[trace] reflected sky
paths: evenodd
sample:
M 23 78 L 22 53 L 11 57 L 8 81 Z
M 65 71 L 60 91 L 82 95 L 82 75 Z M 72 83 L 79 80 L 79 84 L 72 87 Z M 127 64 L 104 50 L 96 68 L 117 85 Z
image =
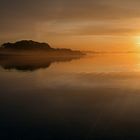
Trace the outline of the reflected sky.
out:
M 139 133 L 140 117 L 139 106 L 140 108 L 140 87 L 139 54 L 102 54 L 91 55 L 91 54 L 82 58 L 66 62 L 53 63 L 50 67 L 33 71 L 24 72 L 15 70 L 8 70 L 0 69 L 0 125 L 0 137 L 8 139 L 21 139 L 26 140 L 30 139 L 67 140 L 73 140 L 114 139 L 139 139 L 140 137 Z

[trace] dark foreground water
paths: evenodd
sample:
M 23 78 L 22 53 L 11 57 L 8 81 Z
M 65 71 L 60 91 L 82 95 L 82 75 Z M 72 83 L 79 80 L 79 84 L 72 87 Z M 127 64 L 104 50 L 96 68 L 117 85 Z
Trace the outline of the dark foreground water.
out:
M 79 59 L 71 59 L 63 61 L 52 61 L 48 63 L 44 62 L 43 64 L 39 61 L 21 64 L 20 62 L 11 63 L 11 61 L 3 59 L 0 62 L 1 67 L 0 72 L 0 140 L 8 139 L 9 140 L 135 140 L 140 139 L 140 54 L 99 54 L 95 55 L 89 55 Z

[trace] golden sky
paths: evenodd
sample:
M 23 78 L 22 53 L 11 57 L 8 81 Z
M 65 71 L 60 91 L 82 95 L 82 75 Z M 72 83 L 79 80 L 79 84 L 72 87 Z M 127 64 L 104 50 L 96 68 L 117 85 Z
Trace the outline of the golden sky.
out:
M 22 39 L 31 39 L 37 41 L 41 41 L 50 43 L 54 47 L 65 47 L 69 48 L 85 50 L 112 51 L 131 51 L 139 49 L 140 43 L 140 0 L 23 0 L 0 0 L 0 38 L 1 43 L 9 41 L 16 41 Z

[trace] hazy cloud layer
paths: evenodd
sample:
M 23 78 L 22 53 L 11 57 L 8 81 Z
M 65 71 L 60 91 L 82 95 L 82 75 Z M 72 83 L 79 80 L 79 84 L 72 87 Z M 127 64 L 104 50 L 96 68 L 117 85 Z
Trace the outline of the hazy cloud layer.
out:
M 1 12 L 0 10 L 1 15 L 0 16 L 4 18 L 4 19 L 11 18 L 9 19 L 16 18 L 21 18 L 39 20 L 52 20 L 61 19 L 59 20 L 66 19 L 94 19 L 113 19 L 120 18 L 139 17 L 140 15 L 140 9 L 139 11 L 140 1 L 138 0 L 110 0 L 82 0 L 70 0 L 72 1 L 66 0 L 38 0 L 10 0 L 0 0 L 0 6 Z
M 111 35 L 126 35 L 135 33 L 139 29 L 139 25 L 132 27 L 135 25 L 129 22 L 134 19 L 139 19 L 140 15 L 140 0 L 0 0 L 0 30 L 2 34 L 0 40 L 13 39 L 25 37 L 27 38 L 31 36 L 36 33 L 40 34 L 45 32 L 45 35 L 55 35 L 59 34 L 74 35 Z M 123 25 L 124 20 L 129 21 Z

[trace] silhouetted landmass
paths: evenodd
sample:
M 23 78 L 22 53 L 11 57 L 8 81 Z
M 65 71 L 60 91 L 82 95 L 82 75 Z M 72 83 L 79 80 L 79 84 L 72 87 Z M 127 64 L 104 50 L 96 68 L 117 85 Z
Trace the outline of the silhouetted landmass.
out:
M 70 49 L 57 49 L 50 47 L 51 46 L 47 43 L 39 43 L 31 40 L 27 41 L 28 40 L 22 40 L 24 41 L 19 41 L 15 43 L 5 43 L 1 46 L 0 51 L 0 66 L 5 69 L 11 70 L 12 69 L 23 71 L 33 71 L 42 68 L 48 68 L 52 63 L 57 62 L 61 62 L 70 61 L 74 59 L 78 59 L 85 54 L 79 51 L 74 51 Z
M 47 52 L 52 54 L 53 51 L 54 55 L 58 55 L 60 53 L 61 55 L 65 55 L 63 54 L 67 55 L 71 54 L 72 55 L 83 55 L 83 53 L 79 51 L 74 51 L 70 49 L 61 48 L 63 49 L 52 48 L 48 43 L 41 43 L 30 40 L 21 40 L 23 41 L 19 41 L 14 43 L 6 43 L 2 44 L 2 45 L 0 49 L 0 55 L 3 55 L 1 54 L 5 55 L 10 54 L 8 55 L 12 54 L 11 55 L 13 54 L 14 56 L 17 52 L 18 55 L 25 53 L 26 51 L 29 56 L 30 52 L 33 56 L 34 52 L 42 52 L 46 53 Z
M 19 41 L 14 43 L 4 43 L 2 46 L 2 48 L 9 49 L 19 49 L 17 50 L 22 49 L 20 50 L 29 49 L 40 49 L 53 50 L 53 47 L 52 49 L 48 43 L 41 43 L 30 40 L 29 41 L 27 40 L 21 40 L 23 41 Z

